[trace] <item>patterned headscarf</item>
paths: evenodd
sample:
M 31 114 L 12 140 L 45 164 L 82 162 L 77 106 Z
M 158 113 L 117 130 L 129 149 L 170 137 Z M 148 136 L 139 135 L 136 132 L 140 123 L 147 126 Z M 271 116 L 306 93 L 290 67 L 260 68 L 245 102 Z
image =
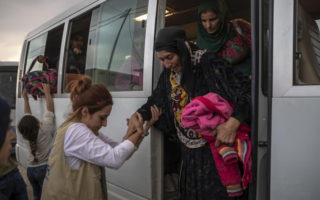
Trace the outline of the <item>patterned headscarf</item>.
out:
M 207 49 L 212 52 L 215 53 L 219 51 L 229 38 L 228 29 L 227 14 L 228 16 L 228 8 L 226 4 L 225 0 L 204 0 L 200 5 L 198 8 L 198 20 L 197 41 L 197 45 L 202 49 Z M 214 12 L 220 20 L 220 26 L 218 30 L 213 34 L 209 34 L 205 29 L 202 24 L 201 19 L 201 13 L 205 12 L 206 11 L 211 11 L 209 10 L 214 11 Z
M 10 107 L 6 101 L 0 98 L 0 150 L 5 140 L 9 124 L 10 120 Z

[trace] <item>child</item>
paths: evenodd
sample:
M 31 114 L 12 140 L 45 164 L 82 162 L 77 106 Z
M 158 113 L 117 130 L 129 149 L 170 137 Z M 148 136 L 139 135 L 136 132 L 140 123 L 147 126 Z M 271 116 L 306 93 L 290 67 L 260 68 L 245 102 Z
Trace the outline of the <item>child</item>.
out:
M 45 176 L 48 158 L 49 150 L 52 144 L 54 137 L 55 130 L 54 119 L 54 107 L 52 98 L 50 92 L 50 85 L 46 84 L 42 84 L 42 88 L 41 91 L 45 94 L 47 111 L 44 114 L 42 121 L 38 120 L 35 116 L 33 116 L 30 108 L 28 96 L 26 90 L 23 90 L 22 95 L 24 99 L 24 110 L 25 114 L 18 124 L 18 128 L 24 139 L 26 139 L 29 143 L 31 156 L 28 160 L 27 176 L 33 188 L 34 199 L 36 200 L 41 198 L 41 194 L 43 181 Z

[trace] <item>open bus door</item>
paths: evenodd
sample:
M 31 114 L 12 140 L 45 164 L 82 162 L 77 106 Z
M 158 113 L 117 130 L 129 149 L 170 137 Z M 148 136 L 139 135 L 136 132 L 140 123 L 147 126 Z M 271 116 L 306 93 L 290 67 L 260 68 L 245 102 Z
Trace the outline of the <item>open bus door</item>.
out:
M 320 33 L 319 29 L 320 9 L 320 2 L 316 0 L 303 1 L 293 0 L 279 0 L 273 2 L 273 36 L 272 43 L 273 47 L 272 58 L 272 90 L 270 106 L 271 114 L 270 145 L 270 199 L 274 200 L 279 199 L 289 199 L 293 200 L 304 199 L 319 199 L 319 175 L 320 161 L 319 157 L 320 125 L 319 121 L 320 115 L 320 88 L 319 83 L 320 56 L 319 52 L 320 48 Z
M 320 2 L 312 0 L 308 1 L 288 0 L 262 0 L 256 1 L 252 0 L 252 22 L 253 44 L 253 77 L 253 100 L 252 131 L 256 133 L 252 139 L 253 145 L 257 146 L 257 150 L 252 157 L 256 159 L 253 163 L 256 176 L 253 183 L 255 190 L 250 192 L 250 199 L 270 199 L 274 200 L 283 199 L 306 199 L 310 200 L 319 199 L 318 194 L 319 188 L 318 184 L 320 163 L 318 153 L 320 149 L 317 143 L 320 139 L 320 125 L 318 121 L 320 114 L 320 89 L 319 85 L 320 81 L 320 53 L 320 34 L 319 30 Z

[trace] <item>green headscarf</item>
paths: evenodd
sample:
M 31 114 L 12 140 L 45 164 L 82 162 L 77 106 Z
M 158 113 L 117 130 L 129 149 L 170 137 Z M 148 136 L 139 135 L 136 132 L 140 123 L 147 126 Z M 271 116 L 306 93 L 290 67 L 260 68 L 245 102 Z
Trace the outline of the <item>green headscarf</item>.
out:
M 215 53 L 219 51 L 229 38 L 228 29 L 227 14 L 228 16 L 228 8 L 225 2 L 225 0 L 204 0 L 200 5 L 198 8 L 198 15 L 197 46 L 203 49 L 207 49 L 212 52 Z M 213 10 L 220 20 L 220 26 L 216 33 L 212 34 L 207 33 L 207 32 L 203 26 L 201 20 L 201 14 L 203 11 L 207 11 L 209 10 Z

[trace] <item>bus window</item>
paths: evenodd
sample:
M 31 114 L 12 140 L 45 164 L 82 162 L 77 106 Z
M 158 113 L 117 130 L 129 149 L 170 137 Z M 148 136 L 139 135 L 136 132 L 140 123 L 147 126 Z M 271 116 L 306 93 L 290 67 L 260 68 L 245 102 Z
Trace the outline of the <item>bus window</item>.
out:
M 147 0 L 127 0 L 121 1 L 111 0 L 102 5 L 101 9 L 101 13 L 96 34 L 96 41 L 91 44 L 95 50 L 96 54 L 92 65 L 87 65 L 86 74 L 90 74 L 94 82 L 101 82 L 105 84 L 110 91 L 123 91 L 142 90 L 143 80 L 144 39 L 145 37 L 147 10 Z
M 45 44 L 47 37 L 47 33 L 45 33 L 30 41 L 28 45 L 27 55 L 26 57 L 25 68 L 25 72 L 27 72 L 32 62 L 36 57 L 40 55 L 44 55 L 45 48 Z M 42 69 L 42 64 L 38 62 L 36 62 L 32 70 L 31 71 L 43 70 Z
M 320 30 L 319 32 L 320 20 L 319 15 L 320 9 L 318 1 L 299 1 L 297 12 L 298 12 L 297 17 L 296 40 L 296 58 L 294 74 L 294 85 L 316 84 L 320 84 Z
M 47 59 L 48 64 L 50 68 L 54 68 L 58 70 L 58 66 L 61 44 L 62 37 L 63 31 L 63 25 L 60 25 L 60 26 L 46 33 L 45 33 L 30 41 L 28 45 L 27 55 L 25 65 L 25 73 L 28 70 L 32 62 L 36 57 L 40 55 L 44 55 Z M 31 71 L 35 71 L 44 69 L 43 68 L 43 64 L 36 62 L 34 66 Z
M 48 32 L 48 35 L 45 50 L 44 54 L 47 58 L 47 61 L 50 68 L 54 68 L 58 70 L 58 66 L 60 54 L 62 38 L 63 30 L 63 25 L 60 25 L 60 26 Z
M 65 55 L 65 85 L 67 85 L 71 80 L 78 79 L 85 73 L 86 65 L 86 61 L 87 45 L 90 24 L 92 12 L 91 11 L 84 14 L 74 19 L 70 22 L 69 31 L 69 39 L 66 50 Z

